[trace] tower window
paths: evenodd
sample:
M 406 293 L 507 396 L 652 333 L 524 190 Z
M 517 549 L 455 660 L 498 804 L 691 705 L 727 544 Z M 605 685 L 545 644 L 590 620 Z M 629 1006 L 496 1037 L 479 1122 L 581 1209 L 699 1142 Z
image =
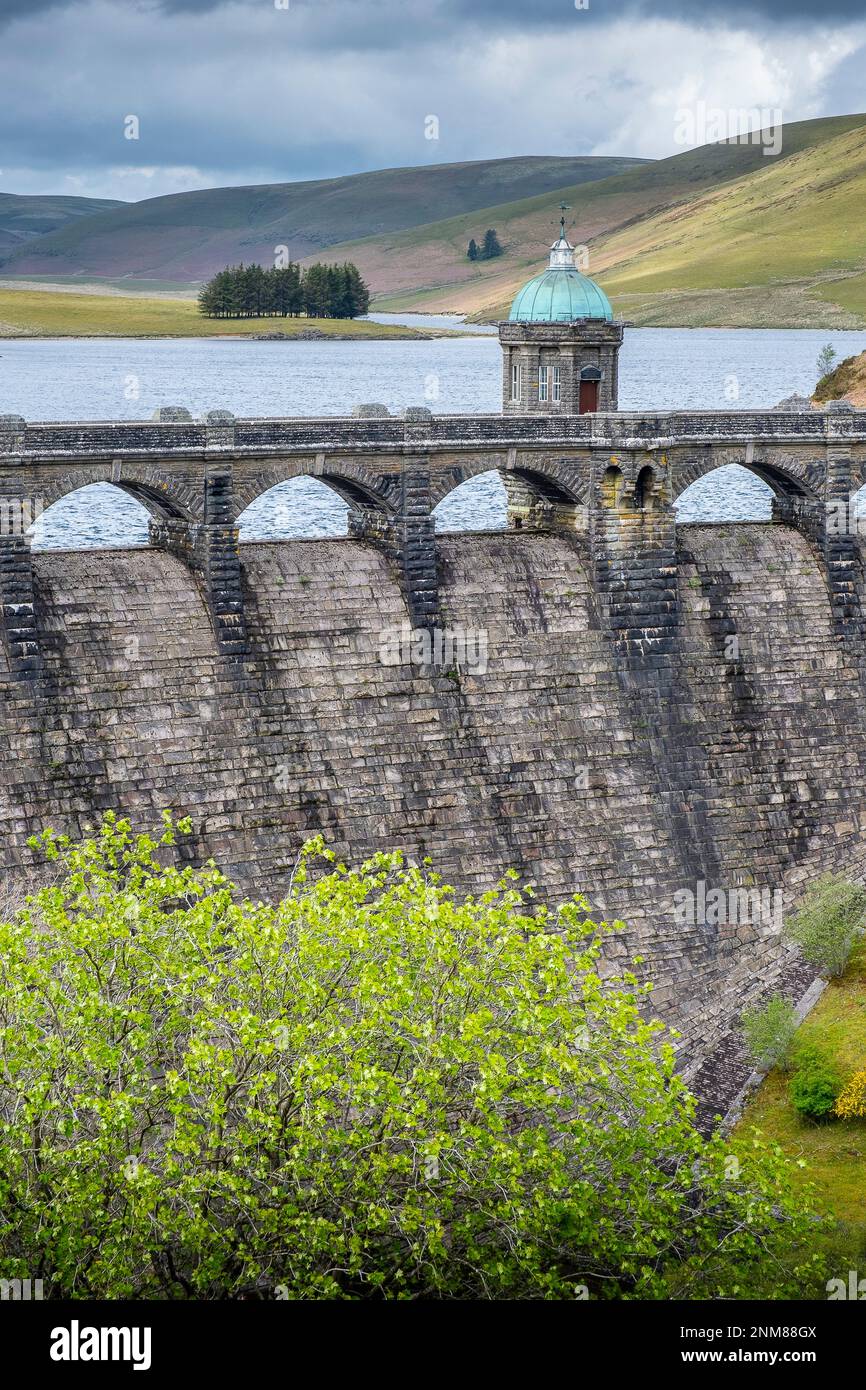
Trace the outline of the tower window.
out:
M 511 397 L 512 401 L 519 401 L 521 397 L 522 374 L 521 369 L 521 364 L 518 362 L 514 362 L 511 368 Z
M 549 398 L 549 378 L 550 368 L 545 366 L 539 368 L 539 401 L 546 402 Z
M 554 403 L 561 403 L 561 369 L 559 365 L 554 365 L 553 370 L 553 399 Z

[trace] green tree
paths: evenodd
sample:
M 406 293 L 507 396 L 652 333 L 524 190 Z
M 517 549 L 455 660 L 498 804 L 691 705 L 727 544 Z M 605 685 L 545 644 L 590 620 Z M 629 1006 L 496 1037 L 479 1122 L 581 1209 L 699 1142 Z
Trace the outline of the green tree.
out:
M 300 267 L 291 261 L 287 266 L 279 268 L 274 271 L 275 279 L 275 311 L 283 316 L 295 316 L 301 313 L 303 306 L 301 288 Z
M 722 1138 L 702 1139 L 662 1027 L 642 1019 L 647 990 L 629 972 L 616 979 L 598 972 L 601 934 L 577 899 L 554 913 L 533 906 L 511 876 L 482 896 L 463 900 L 425 868 L 405 868 L 397 854 L 380 854 L 350 872 L 313 840 L 299 857 L 287 897 L 274 907 L 244 899 L 215 867 L 179 867 L 174 846 L 191 825 L 165 815 L 163 833 L 146 837 L 109 813 L 96 836 L 74 845 L 48 831 L 34 843 L 54 865 L 54 880 L 0 927 L 0 1278 L 40 1271 L 55 1295 L 103 1298 L 267 1296 L 283 1284 L 292 1298 L 523 1298 L 747 1296 L 768 1261 L 775 1297 L 799 1296 L 818 1257 L 804 1253 L 816 1231 L 807 1197 L 792 1198 L 786 1162 L 757 1138 L 735 1153 Z
M 241 314 L 246 317 L 259 317 L 264 309 L 266 274 L 262 266 L 257 264 L 253 264 L 246 267 L 242 272 L 240 292 L 241 304 Z
M 199 312 L 206 316 L 213 317 L 220 317 L 220 298 L 216 283 L 217 276 L 200 288 L 197 298 Z
M 842 1088 L 841 1078 L 832 1060 L 818 1048 L 810 1044 L 805 1044 L 795 1053 L 793 1074 L 788 1086 L 788 1095 L 794 1109 L 804 1118 L 816 1121 L 829 1120 L 834 1114 L 836 1101 Z
M 482 251 L 482 257 L 488 259 L 496 257 L 502 254 L 502 247 L 500 243 L 495 229 L 490 228 L 485 233 Z
M 232 279 L 233 273 L 231 269 L 227 268 L 218 273 L 201 288 L 198 297 L 198 304 L 201 314 L 212 317 L 227 317 L 232 310 Z
M 226 286 L 227 313 L 229 317 L 242 317 L 245 313 L 245 301 L 246 269 L 242 263 L 237 266 L 228 268 Z
M 346 262 L 343 267 L 346 278 L 348 317 L 356 317 L 365 315 L 369 312 L 370 296 L 369 289 L 358 268 L 354 263 Z
M 259 300 L 259 315 L 264 316 L 274 316 L 279 313 L 278 300 L 279 283 L 277 277 L 278 273 L 275 267 L 262 268 L 262 276 Z
M 832 345 L 828 343 L 822 347 L 819 353 L 817 361 L 817 369 L 819 381 L 832 371 L 836 363 L 837 355 L 835 350 Z
M 835 874 L 826 874 L 810 885 L 800 905 L 785 925 L 785 935 L 798 946 L 804 958 L 828 978 L 840 975 L 845 969 L 857 937 L 862 935 L 866 906 L 866 889 Z
M 468 243 L 467 255 L 470 260 L 474 262 L 478 259 L 479 253 L 478 246 L 473 236 Z
M 369 290 L 356 265 L 348 262 L 338 266 L 317 263 L 308 267 L 302 274 L 298 265 L 264 268 L 257 264 L 229 267 L 217 273 L 199 292 L 198 305 L 201 313 L 214 317 L 296 316 L 304 312 L 314 317 L 356 317 L 367 313 L 369 308 Z
M 336 265 L 330 265 L 326 267 L 328 290 L 328 316 L 334 318 L 345 318 L 350 316 L 351 305 L 347 278 L 344 268 Z
M 796 1010 L 793 1004 L 777 994 L 762 1005 L 744 1011 L 742 1018 L 743 1031 L 748 1051 L 753 1061 L 758 1067 L 767 1069 L 777 1065 L 785 1066 L 798 1024 Z
M 304 270 L 302 280 L 303 307 L 309 317 L 329 317 L 331 285 L 328 274 L 328 267 L 320 263 L 315 263 Z

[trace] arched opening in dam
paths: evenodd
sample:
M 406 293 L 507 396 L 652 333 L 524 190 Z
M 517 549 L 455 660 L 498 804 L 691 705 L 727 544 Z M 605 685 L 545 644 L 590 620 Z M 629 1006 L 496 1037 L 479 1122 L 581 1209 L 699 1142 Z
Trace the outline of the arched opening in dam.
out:
M 444 492 L 432 513 L 436 532 L 481 532 L 532 529 L 547 524 L 574 524 L 582 506 L 577 496 L 556 478 L 555 474 L 528 468 L 513 467 L 505 471 L 494 469 L 477 473 Z
M 648 512 L 654 510 L 657 491 L 657 479 L 651 466 L 645 466 L 640 471 L 636 480 L 634 498 L 635 509 Z
M 332 539 L 348 536 L 350 504 L 334 487 L 314 477 L 301 475 L 279 482 L 258 496 L 238 516 L 239 538 L 241 542 L 293 539 Z
M 70 491 L 51 504 L 43 507 L 38 497 L 31 508 L 32 523 L 26 529 L 35 550 L 71 550 L 124 548 L 148 545 L 150 513 L 143 503 L 122 487 L 98 481 Z
M 708 524 L 720 524 L 743 521 L 771 521 L 773 489 L 751 469 L 738 464 L 727 464 L 714 469 L 691 484 L 673 501 L 677 523 Z
M 506 529 L 508 501 L 500 470 L 492 469 L 469 478 L 447 493 L 432 512 L 436 532 L 473 531 L 493 531 Z

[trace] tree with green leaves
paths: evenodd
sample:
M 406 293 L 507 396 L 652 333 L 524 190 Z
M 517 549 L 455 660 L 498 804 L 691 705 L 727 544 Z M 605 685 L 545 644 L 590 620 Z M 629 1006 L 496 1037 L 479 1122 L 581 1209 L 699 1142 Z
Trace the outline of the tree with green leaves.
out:
M 839 875 L 827 873 L 812 883 L 795 911 L 785 923 L 785 936 L 798 946 L 804 958 L 827 978 L 838 976 L 844 971 L 857 938 L 863 934 L 866 917 L 866 888 L 845 879 Z
M 829 374 L 834 368 L 837 358 L 837 354 L 832 345 L 828 343 L 823 346 L 819 353 L 817 361 L 817 369 L 819 381 Z
M 500 243 L 495 229 L 491 228 L 485 232 L 481 256 L 485 259 L 494 258 L 502 254 L 502 247 Z
M 249 313 L 246 304 L 246 269 L 242 262 L 237 266 L 228 268 L 226 288 L 227 316 L 237 318 L 245 316 Z
M 757 1067 L 765 1069 L 775 1066 L 787 1067 L 790 1051 L 798 1025 L 797 1011 L 793 1004 L 780 995 L 774 995 L 762 1004 L 745 1010 L 742 1016 L 742 1028 L 748 1052 Z
M 479 253 L 478 247 L 474 237 L 470 239 L 468 246 L 467 255 L 469 260 L 474 262 L 478 259 Z
M 304 312 L 314 317 L 353 318 L 367 313 L 369 306 L 369 290 L 354 263 L 346 262 L 341 265 L 313 264 L 301 272 L 297 264 L 266 269 L 257 264 L 229 267 L 217 273 L 198 293 L 199 312 L 212 317 L 251 317 L 296 316 Z
M 356 317 L 366 315 L 369 309 L 370 299 L 369 288 L 363 278 L 357 266 L 351 262 L 345 262 L 342 268 L 346 279 L 349 312 L 348 317 Z
M 53 865 L 53 880 L 0 926 L 0 1278 L 40 1271 L 55 1296 L 88 1298 L 515 1299 L 746 1297 L 770 1274 L 775 1297 L 799 1296 L 816 1270 L 814 1219 L 807 1194 L 793 1198 L 786 1159 L 755 1137 L 738 1148 L 719 1136 L 704 1140 L 694 1126 L 694 1107 L 660 1024 L 644 1020 L 649 987 L 599 969 L 603 930 L 588 919 L 579 897 L 555 911 L 538 907 L 512 874 L 480 896 L 461 898 L 426 866 L 408 867 L 392 852 L 348 870 L 315 839 L 299 855 L 285 899 L 273 905 L 247 900 L 212 863 L 194 870 L 177 849 L 192 826 L 165 813 L 161 832 L 149 836 L 109 813 L 96 834 L 76 844 L 48 830 L 32 844 Z
M 209 317 L 228 317 L 234 311 L 234 297 L 233 292 L 234 270 L 229 267 L 215 275 L 199 292 L 198 303 L 200 312 Z
M 299 266 L 290 262 L 286 267 L 273 267 L 268 273 L 271 280 L 271 290 L 270 297 L 274 314 L 285 317 L 300 313 L 302 305 Z
M 306 268 L 302 277 L 302 288 L 304 311 L 308 317 L 329 317 L 333 282 L 329 274 L 329 267 L 319 262 Z

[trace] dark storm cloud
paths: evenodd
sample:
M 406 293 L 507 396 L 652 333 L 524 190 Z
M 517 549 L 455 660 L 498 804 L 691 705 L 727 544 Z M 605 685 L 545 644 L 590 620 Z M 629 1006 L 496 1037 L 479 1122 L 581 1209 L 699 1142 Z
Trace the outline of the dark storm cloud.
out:
M 845 19 L 866 20 L 864 0 L 791 0 L 783 6 L 760 0 L 701 5 L 677 0 L 591 0 L 584 11 L 569 0 L 294 0 L 282 11 L 271 0 L 0 0 L 0 181 L 21 191 L 81 191 L 125 198 L 210 184 L 323 177 L 373 168 L 524 154 L 628 154 L 656 157 L 675 152 L 675 109 L 684 102 L 783 107 L 786 120 L 856 110 L 861 104 L 862 34 L 840 35 Z M 125 114 L 141 117 L 141 139 L 124 138 Z M 428 112 L 441 122 L 441 139 L 424 137 Z M 676 43 L 660 21 L 680 22 Z M 731 41 L 719 46 L 716 33 L 728 29 Z
M 35 12 L 45 10 L 59 6 L 67 6 L 73 0 L 0 0 L 0 20 L 24 16 L 29 16 Z
M 613 22 L 633 13 L 648 21 L 654 18 L 676 19 L 689 24 L 715 26 L 734 18 L 739 22 L 754 20 L 784 24 L 820 25 L 828 18 L 858 20 L 864 16 L 863 0 L 823 0 L 819 7 L 814 0 L 727 0 L 723 7 L 716 3 L 697 3 L 693 0 L 589 0 L 585 10 L 570 0 L 428 0 L 421 11 L 415 12 L 401 0 L 351 0 L 352 29 L 365 26 L 385 41 L 409 10 L 417 39 L 423 40 L 425 23 L 432 27 L 447 18 L 458 27 L 462 25 L 529 29 L 573 24 L 578 9 L 582 20 Z M 156 10 L 164 15 L 208 13 L 233 4 L 260 8 L 267 0 L 138 0 L 138 8 Z M 41 11 L 73 7 L 82 0 L 0 0 L 0 20 L 28 17 Z M 338 0 L 289 0 L 292 9 L 314 11 L 326 23 L 329 16 L 347 22 L 349 6 Z M 118 8 L 129 8 L 131 0 L 108 0 Z
M 723 5 L 714 0 L 630 0 L 590 0 L 585 10 L 570 0 L 470 0 L 444 0 L 444 4 L 456 20 L 475 21 L 482 19 L 485 24 L 493 24 L 497 21 L 514 27 L 553 26 L 573 23 L 577 9 L 581 20 L 618 21 L 631 14 L 643 20 L 675 19 L 693 26 L 723 26 L 735 17 L 738 22 L 753 21 L 821 26 L 827 18 L 856 21 L 864 17 L 864 0 L 823 0 L 819 6 L 815 0 L 724 0 Z
M 863 0 L 824 0 L 819 7 L 814 0 L 726 0 L 723 6 L 709 0 L 702 4 L 699 0 L 590 0 L 584 12 L 588 18 L 618 20 L 625 12 L 639 11 L 644 18 L 660 17 L 677 19 L 693 24 L 722 22 L 734 13 L 739 16 L 758 15 L 776 22 L 811 20 L 818 24 L 826 17 L 858 19 L 863 17 Z M 488 15 L 490 22 L 499 21 L 522 27 L 571 23 L 577 6 L 570 0 L 441 0 L 437 6 L 434 1 L 429 8 L 445 9 L 457 21 L 475 22 L 482 15 Z M 377 0 L 355 0 L 353 7 L 366 12 L 370 23 L 391 22 L 394 12 L 404 8 L 398 1 L 393 4 Z M 230 0 L 156 0 L 166 12 L 211 11 Z M 289 0 L 299 8 L 309 5 L 325 11 L 329 8 L 328 0 Z M 12 0 L 12 8 L 28 9 L 28 0 Z M 234 0 L 234 3 L 261 4 L 263 0 Z M 0 0 L 1 13 L 6 0 Z M 70 4 L 74 0 L 59 0 Z

